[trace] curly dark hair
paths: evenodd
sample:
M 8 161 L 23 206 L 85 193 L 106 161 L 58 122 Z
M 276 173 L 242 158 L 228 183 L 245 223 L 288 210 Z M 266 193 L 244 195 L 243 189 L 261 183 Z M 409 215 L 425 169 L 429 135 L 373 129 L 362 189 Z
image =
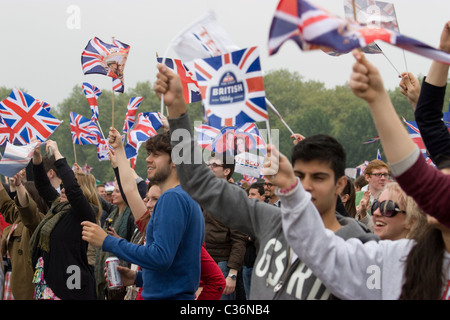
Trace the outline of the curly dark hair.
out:
M 170 157 L 170 161 L 171 159 L 171 151 L 172 153 L 171 139 L 170 132 L 163 132 L 165 133 L 158 134 L 146 140 L 145 145 L 148 154 L 158 152 L 162 152 L 167 153 Z

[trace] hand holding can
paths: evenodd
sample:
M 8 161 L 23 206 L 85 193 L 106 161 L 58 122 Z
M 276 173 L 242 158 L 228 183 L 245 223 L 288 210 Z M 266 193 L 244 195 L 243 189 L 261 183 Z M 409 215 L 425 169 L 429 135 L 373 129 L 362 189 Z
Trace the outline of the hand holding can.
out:
M 122 284 L 120 272 L 117 270 L 117 266 L 119 266 L 119 259 L 116 257 L 111 257 L 107 259 L 106 260 L 107 275 L 108 281 L 108 285 L 109 289 L 117 289 L 122 287 Z

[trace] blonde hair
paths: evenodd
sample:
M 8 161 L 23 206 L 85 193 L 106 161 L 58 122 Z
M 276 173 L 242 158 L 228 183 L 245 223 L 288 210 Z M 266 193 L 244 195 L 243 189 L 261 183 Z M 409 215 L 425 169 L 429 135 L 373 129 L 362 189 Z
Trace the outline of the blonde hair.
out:
M 389 190 L 389 193 L 396 192 L 398 196 L 398 205 L 403 208 L 405 208 L 406 214 L 405 225 L 409 225 L 411 226 L 407 233 L 406 238 L 410 239 L 415 237 L 417 234 L 421 233 L 428 223 L 427 222 L 426 214 L 421 210 L 413 198 L 407 195 L 400 186 L 397 182 L 392 182 L 385 185 L 385 190 Z
M 82 191 L 89 203 L 93 204 L 97 207 L 96 220 L 98 222 L 100 218 L 102 211 L 102 207 L 98 195 L 96 187 L 96 182 L 95 178 L 92 174 L 88 174 L 81 172 L 75 172 L 75 176 Z

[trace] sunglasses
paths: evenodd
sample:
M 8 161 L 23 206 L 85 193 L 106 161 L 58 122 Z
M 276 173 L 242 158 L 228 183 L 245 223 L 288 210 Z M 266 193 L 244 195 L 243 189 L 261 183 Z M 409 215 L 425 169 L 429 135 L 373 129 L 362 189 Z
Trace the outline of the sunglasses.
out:
M 387 200 L 380 202 L 378 200 L 374 200 L 374 201 L 371 208 L 371 214 L 373 215 L 374 212 L 378 209 L 380 209 L 380 214 L 381 212 L 382 216 L 389 217 L 393 217 L 397 215 L 398 213 L 402 213 L 406 214 L 406 211 L 402 210 L 400 210 L 398 204 L 393 202 L 392 200 Z

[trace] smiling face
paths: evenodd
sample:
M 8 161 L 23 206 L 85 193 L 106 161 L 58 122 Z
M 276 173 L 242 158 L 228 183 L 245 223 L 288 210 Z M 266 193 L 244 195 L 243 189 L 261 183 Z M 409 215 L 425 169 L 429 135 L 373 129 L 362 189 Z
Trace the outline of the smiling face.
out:
M 401 212 L 392 217 L 386 217 L 382 215 L 380 210 L 378 207 L 373 213 L 374 233 L 380 237 L 380 239 L 384 240 L 388 239 L 393 240 L 401 239 L 407 237 L 408 233 L 410 229 L 410 225 L 406 223 L 407 215 Z M 387 200 L 391 200 L 398 205 L 400 210 L 406 210 L 400 202 L 399 194 L 395 190 L 385 189 L 380 195 L 378 201 L 381 202 Z
M 171 159 L 169 154 L 162 152 L 155 151 L 148 154 L 148 156 L 145 160 L 147 164 L 147 178 L 156 184 L 159 184 L 167 180 L 170 175 L 172 171 Z

